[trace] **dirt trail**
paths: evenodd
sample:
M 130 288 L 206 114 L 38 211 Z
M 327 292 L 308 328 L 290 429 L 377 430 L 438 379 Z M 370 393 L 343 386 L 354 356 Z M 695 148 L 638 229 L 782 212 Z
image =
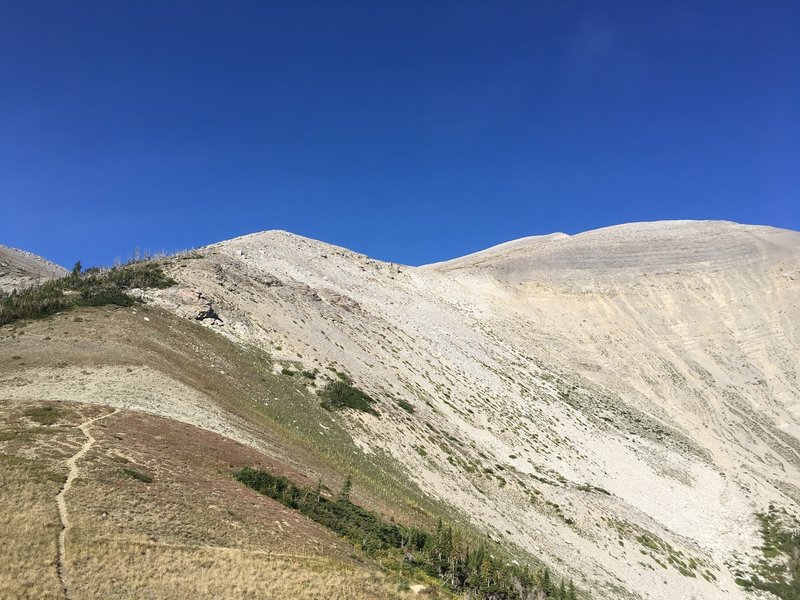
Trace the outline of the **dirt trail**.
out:
M 94 423 L 118 413 L 121 409 L 117 408 L 111 412 L 88 420 L 81 424 L 79 428 L 85 436 L 86 440 L 79 451 L 68 460 L 69 471 L 66 481 L 56 496 L 56 501 L 61 522 L 61 529 L 58 540 L 57 561 L 57 571 L 65 596 L 68 600 L 72 597 L 70 593 L 65 572 L 66 558 L 66 536 L 69 526 L 65 497 L 78 473 L 77 463 L 88 451 L 96 440 L 89 432 L 89 427 Z

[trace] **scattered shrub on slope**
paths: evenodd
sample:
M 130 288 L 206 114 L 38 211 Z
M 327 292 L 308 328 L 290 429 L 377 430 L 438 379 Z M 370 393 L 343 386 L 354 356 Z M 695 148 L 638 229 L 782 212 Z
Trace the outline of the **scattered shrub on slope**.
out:
M 755 515 L 759 520 L 764 544 L 761 548 L 764 557 L 755 564 L 756 574 L 749 579 L 741 577 L 735 580 L 740 586 L 768 591 L 783 600 L 800 600 L 800 523 L 784 509 L 779 509 L 771 505 L 768 512 Z
M 126 476 L 141 482 L 149 484 L 153 482 L 153 478 L 150 476 L 134 469 L 126 468 L 122 468 L 121 473 Z
M 46 405 L 39 407 L 31 408 L 25 411 L 24 415 L 43 425 L 54 425 L 62 416 L 62 411 L 55 407 Z
M 46 282 L 40 285 L 9 293 L 0 292 L 0 326 L 19 320 L 42 318 L 69 308 L 81 306 L 99 306 L 108 305 L 129 306 L 139 301 L 126 293 L 129 289 L 140 288 L 164 288 L 175 284 L 175 281 L 166 275 L 156 262 L 134 262 L 122 266 L 106 269 L 93 268 L 81 273 L 79 262 L 70 274 L 64 277 Z
M 322 391 L 322 401 L 321 406 L 326 409 L 330 410 L 346 408 L 350 408 L 371 414 L 375 416 L 380 416 L 379 412 L 372 406 L 376 401 L 361 390 L 342 380 L 330 382 Z

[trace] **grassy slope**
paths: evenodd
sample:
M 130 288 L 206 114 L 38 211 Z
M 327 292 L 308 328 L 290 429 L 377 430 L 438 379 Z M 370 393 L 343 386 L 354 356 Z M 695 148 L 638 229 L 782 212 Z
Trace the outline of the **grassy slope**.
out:
M 160 310 L 140 306 L 132 309 L 111 307 L 75 310 L 40 321 L 25 322 L 0 329 L 0 372 L 9 378 L 34 373 L 37 368 L 72 366 L 85 369 L 89 378 L 97 367 L 118 366 L 132 368 L 149 367 L 200 392 L 245 423 L 248 430 L 288 463 L 297 465 L 312 481 L 319 477 L 332 489 L 338 487 L 349 471 L 356 484 L 355 496 L 371 503 L 378 502 L 387 513 L 400 517 L 407 513 L 437 515 L 440 509 L 426 498 L 397 464 L 382 456 L 366 455 L 353 443 L 347 431 L 348 421 L 321 408 L 311 388 L 314 383 L 307 379 L 275 374 L 268 355 L 251 348 L 238 346 L 213 331 Z
M 97 442 L 79 464 L 80 474 L 66 498 L 72 527 L 67 538 L 67 574 L 74 597 L 90 598 L 143 597 L 191 598 L 209 595 L 216 597 L 342 597 L 365 598 L 402 597 L 394 581 L 363 560 L 351 546 L 323 528 L 263 496 L 242 487 L 228 476 L 230 468 L 253 464 L 285 472 L 283 465 L 221 436 L 166 419 L 125 411 L 96 424 L 91 431 Z M 0 506 L 0 539 L 6 551 L 0 576 L 0 597 L 36 598 L 63 597 L 55 569 L 56 539 L 60 526 L 54 499 L 66 473 L 64 459 L 75 452 L 85 439 L 76 424 L 109 411 L 98 405 L 54 403 L 61 411 L 55 423 L 43 427 L 26 416 L 27 409 L 44 405 L 41 401 L 11 401 L 0 404 L 0 478 L 4 484 L 4 501 Z M 125 475 L 123 468 L 150 475 L 150 484 Z
M 105 365 L 135 369 L 147 366 L 199 391 L 244 423 L 248 431 L 270 448 L 269 456 L 253 453 L 236 442 L 225 441 L 252 454 L 217 463 L 197 440 L 214 434 L 166 420 L 170 427 L 182 428 L 137 444 L 150 450 L 138 456 L 128 447 L 112 449 L 143 437 L 161 419 L 124 412 L 96 428 L 103 433 L 114 427 L 115 436 L 104 436 L 103 451 L 87 456 L 93 479 L 75 481 L 71 505 L 85 506 L 87 514 L 76 515 L 71 535 L 85 591 L 113 597 L 106 571 L 126 573 L 131 585 L 145 585 L 148 560 L 171 566 L 161 579 L 174 587 L 149 592 L 176 597 L 184 593 L 220 593 L 224 572 L 236 573 L 237 586 L 226 591 L 233 595 L 252 593 L 256 572 L 266 567 L 259 553 L 270 552 L 269 566 L 331 585 L 342 585 L 340 559 L 354 551 L 328 548 L 311 568 L 305 559 L 300 567 L 264 541 L 276 535 L 273 527 L 247 552 L 229 549 L 240 543 L 241 532 L 260 531 L 249 522 L 235 524 L 241 509 L 230 507 L 251 491 L 230 488 L 229 468 L 252 462 L 311 486 L 319 477 L 330 489 L 337 489 L 348 472 L 353 475 L 355 500 L 401 522 L 430 527 L 438 517 L 458 517 L 426 497 L 398 465 L 383 455 L 366 455 L 353 444 L 347 432 L 348 421 L 321 408 L 317 397 L 307 387 L 314 382 L 274 373 L 268 355 L 238 346 L 210 330 L 153 308 L 132 308 L 81 308 L 38 321 L 22 322 L 0 329 L 0 376 L 8 386 L 36 378 L 37 370 L 77 366 L 90 379 L 94 370 Z M 53 564 L 55 539 L 59 528 L 54 498 L 67 472 L 64 462 L 84 440 L 76 426 L 85 415 L 103 410 L 95 406 L 74 405 L 67 420 L 44 428 L 20 413 L 26 404 L 8 400 L 1 404 L 6 419 L 1 446 L 4 489 L 13 489 L 11 509 L 3 515 L 4 543 L 17 549 L 16 575 L 3 580 L 4 589 L 20 597 L 29 586 L 29 597 L 59 596 L 60 591 Z M 370 567 L 348 576 L 367 597 L 379 587 L 385 595 L 389 587 Z M 278 537 L 305 549 L 312 538 L 292 539 L 300 528 L 294 515 L 281 521 Z M 203 483 L 197 482 L 197 472 L 181 482 L 166 482 L 185 472 L 194 457 L 202 457 Z M 125 464 L 154 478 L 151 486 L 121 474 Z M 23 510 L 32 515 L 24 531 L 13 517 Z M 213 488 L 215 492 L 198 504 L 197 485 Z M 275 503 L 263 498 L 248 503 Z M 198 548 L 209 544 L 220 549 Z

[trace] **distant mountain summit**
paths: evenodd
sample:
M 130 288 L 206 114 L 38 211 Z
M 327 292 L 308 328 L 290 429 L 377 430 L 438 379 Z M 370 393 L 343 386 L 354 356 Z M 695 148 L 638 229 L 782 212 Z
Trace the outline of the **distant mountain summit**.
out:
M 16 288 L 25 287 L 57 277 L 65 275 L 68 271 L 60 266 L 35 254 L 6 246 L 0 244 L 0 291 L 10 291 Z
M 757 263 L 778 264 L 796 259 L 800 249 L 800 233 L 771 227 L 744 225 L 723 221 L 659 221 L 627 224 L 594 230 L 570 236 L 563 234 L 529 237 L 509 242 L 460 258 L 426 266 L 440 272 L 463 271 L 490 271 L 509 280 L 518 281 L 539 277 L 565 278 L 584 277 L 592 279 L 617 278 L 621 276 L 734 268 L 741 269 Z

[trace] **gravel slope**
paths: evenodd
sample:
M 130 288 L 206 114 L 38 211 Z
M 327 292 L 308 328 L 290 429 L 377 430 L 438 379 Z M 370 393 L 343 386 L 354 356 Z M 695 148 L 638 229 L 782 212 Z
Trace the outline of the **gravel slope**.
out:
M 610 597 L 711 598 L 745 597 L 733 579 L 755 557 L 759 536 L 754 514 L 773 502 L 796 513 L 800 507 L 800 345 L 800 233 L 721 222 L 682 221 L 623 225 L 572 236 L 560 234 L 514 241 L 458 260 L 417 268 L 380 262 L 353 252 L 283 232 L 264 232 L 216 244 L 175 260 L 171 271 L 184 287 L 157 293 L 156 302 L 191 318 L 212 307 L 216 317 L 202 320 L 231 338 L 260 346 L 288 365 L 325 369 L 333 364 L 379 400 L 382 417 L 354 416 L 353 436 L 364 452 L 384 451 L 406 465 L 426 492 L 461 509 L 477 524 L 532 551 Z M 688 575 L 674 565 L 680 556 L 699 565 Z M 641 545 L 642 534 L 661 540 L 656 549 Z M 399 398 L 413 405 L 411 415 L 396 406 Z
M 0 291 L 9 292 L 16 288 L 25 287 L 67 274 L 67 270 L 60 266 L 32 253 L 5 246 L 0 243 Z

